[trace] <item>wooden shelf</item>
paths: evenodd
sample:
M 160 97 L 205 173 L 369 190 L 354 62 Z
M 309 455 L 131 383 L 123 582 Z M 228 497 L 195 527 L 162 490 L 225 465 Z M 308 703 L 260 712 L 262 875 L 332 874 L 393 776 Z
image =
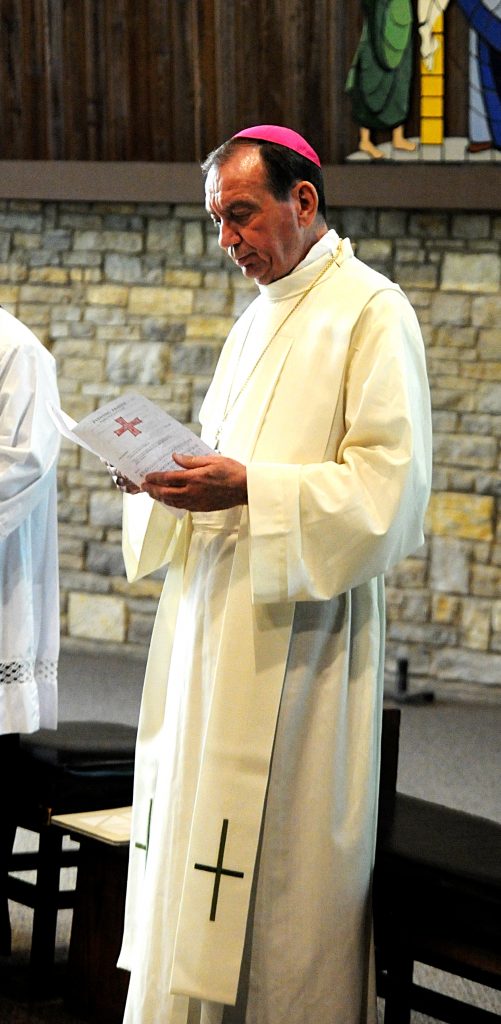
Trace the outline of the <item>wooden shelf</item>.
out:
M 40 161 L 0 161 L 0 199 L 22 199 L 60 201 L 172 203 L 203 203 L 203 184 L 199 166 L 195 163 Z M 328 206 L 341 207 L 458 210 L 501 210 L 501 162 L 466 164 L 422 164 L 415 166 L 387 163 L 381 164 L 359 164 L 325 165 L 324 170 Z

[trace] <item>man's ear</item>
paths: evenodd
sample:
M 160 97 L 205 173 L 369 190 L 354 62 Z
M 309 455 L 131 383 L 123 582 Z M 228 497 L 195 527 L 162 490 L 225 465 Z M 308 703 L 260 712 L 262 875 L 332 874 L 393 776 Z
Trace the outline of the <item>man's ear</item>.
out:
M 295 188 L 298 204 L 300 221 L 304 226 L 308 226 L 315 220 L 318 210 L 318 196 L 315 188 L 309 181 L 306 180 L 296 183 Z

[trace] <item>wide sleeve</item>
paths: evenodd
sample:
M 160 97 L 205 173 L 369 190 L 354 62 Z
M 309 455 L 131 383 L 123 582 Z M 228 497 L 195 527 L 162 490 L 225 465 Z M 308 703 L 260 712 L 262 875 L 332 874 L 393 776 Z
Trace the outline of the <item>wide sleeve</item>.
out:
M 169 564 L 177 537 L 180 520 L 163 505 L 145 493 L 133 495 L 124 494 L 123 515 L 122 548 L 128 581 L 133 582 Z
M 376 295 L 364 308 L 352 335 L 344 391 L 344 435 L 329 461 L 305 465 L 255 462 L 248 464 L 250 559 L 253 599 L 256 603 L 301 600 L 326 600 L 386 571 L 423 542 L 423 520 L 429 496 L 431 472 L 431 425 L 429 393 L 421 334 L 413 309 L 400 291 L 387 290 Z M 314 394 L 303 399 L 315 402 Z
M 0 538 L 4 538 L 14 531 L 39 503 L 52 481 L 59 452 L 60 436 L 48 413 L 47 404 L 59 405 L 54 359 L 23 325 L 11 318 L 13 322 L 9 329 L 13 336 L 12 342 L 0 344 Z M 26 335 L 31 340 L 18 342 L 15 332 Z

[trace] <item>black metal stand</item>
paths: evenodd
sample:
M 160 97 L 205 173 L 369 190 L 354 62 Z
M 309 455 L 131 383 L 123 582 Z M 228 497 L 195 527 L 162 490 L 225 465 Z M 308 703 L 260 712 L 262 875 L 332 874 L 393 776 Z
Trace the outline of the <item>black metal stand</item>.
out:
M 408 659 L 402 658 L 397 660 L 397 666 L 395 688 L 391 696 L 394 701 L 403 704 L 421 705 L 433 702 L 435 697 L 434 692 L 429 690 L 412 693 L 408 692 Z

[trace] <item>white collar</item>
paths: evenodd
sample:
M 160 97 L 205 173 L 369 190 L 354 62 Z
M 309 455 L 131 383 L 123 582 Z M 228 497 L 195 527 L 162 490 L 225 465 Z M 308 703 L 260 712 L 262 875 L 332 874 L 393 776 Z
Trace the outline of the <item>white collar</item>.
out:
M 340 238 L 335 230 L 331 229 L 324 234 L 311 248 L 304 259 L 288 274 L 267 285 L 258 285 L 261 297 L 272 302 L 280 301 L 286 298 L 290 298 L 299 293 L 308 285 L 318 271 L 318 262 L 335 253 L 340 243 Z M 345 238 L 341 252 L 341 262 L 346 258 L 353 255 L 349 241 Z

